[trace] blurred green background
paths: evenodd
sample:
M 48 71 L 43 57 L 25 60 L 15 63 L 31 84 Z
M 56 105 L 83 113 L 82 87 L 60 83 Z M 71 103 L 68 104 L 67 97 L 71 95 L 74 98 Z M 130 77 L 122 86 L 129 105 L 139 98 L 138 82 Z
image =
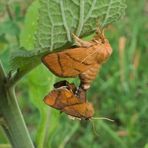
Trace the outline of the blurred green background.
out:
M 88 95 L 89 100 L 94 103 L 95 113 L 95 117 L 107 117 L 115 120 L 115 122 L 111 122 L 99 120 L 94 121 L 96 130 L 99 136 L 95 134 L 94 129 L 91 122 L 85 121 L 70 120 L 65 114 L 60 114 L 58 111 L 47 106 L 42 101 L 45 95 L 52 89 L 52 85 L 59 79 L 47 70 L 43 64 L 40 65 L 23 78 L 17 86 L 16 91 L 17 98 L 33 141 L 37 147 L 49 148 L 57 147 L 62 148 L 64 147 L 71 148 L 75 147 L 80 148 L 86 147 L 87 148 L 116 148 L 120 147 L 129 148 L 148 148 L 148 106 L 147 102 L 148 96 L 148 71 L 147 67 L 148 61 L 148 2 L 141 0 L 132 0 L 127 2 L 127 7 L 125 16 L 122 19 L 108 27 L 106 34 L 113 48 L 113 53 L 108 62 L 103 65 L 100 73 L 92 84 L 91 88 Z M 17 50 L 20 45 L 27 44 L 31 49 L 33 40 L 26 39 L 26 41 L 22 41 L 26 36 L 24 31 L 27 27 L 25 16 L 27 11 L 30 11 L 33 17 L 36 10 L 29 8 L 33 0 L 24 0 L 20 1 L 14 0 L 9 3 L 9 5 L 6 5 L 5 1 L 0 2 L 0 58 L 2 61 L 7 72 L 10 70 L 10 66 L 9 62 L 11 53 Z M 0 131 L 0 147 L 9 147 L 8 141 L 1 128 Z M 36 25 L 32 23 L 33 26 Z

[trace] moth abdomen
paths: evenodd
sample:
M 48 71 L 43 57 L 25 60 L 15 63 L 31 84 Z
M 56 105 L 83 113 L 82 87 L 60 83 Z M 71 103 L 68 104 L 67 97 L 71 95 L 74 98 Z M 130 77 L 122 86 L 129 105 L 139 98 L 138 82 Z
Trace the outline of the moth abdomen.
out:
M 100 65 L 99 64 L 95 64 L 95 65 L 86 71 L 82 73 L 79 75 L 81 82 L 81 84 L 80 84 L 82 88 L 86 90 L 89 89 L 91 82 L 95 79 L 99 69 L 100 69 Z

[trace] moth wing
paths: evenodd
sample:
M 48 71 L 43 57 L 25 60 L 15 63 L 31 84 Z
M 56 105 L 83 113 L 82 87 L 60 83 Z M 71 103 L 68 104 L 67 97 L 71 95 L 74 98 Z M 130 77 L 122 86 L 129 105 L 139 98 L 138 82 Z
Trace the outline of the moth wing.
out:
M 94 111 L 93 107 L 91 103 L 80 103 L 82 104 L 71 105 L 73 106 L 68 106 L 62 109 L 62 111 L 69 115 L 80 118 L 84 118 L 87 119 L 92 117 L 94 113 Z
M 83 107 L 84 103 L 82 104 L 78 104 L 70 106 L 68 106 L 62 109 L 63 112 L 71 116 L 81 118 L 83 117 L 80 110 L 80 107 Z
M 60 77 L 75 77 L 81 73 L 85 71 L 91 67 L 92 67 L 92 65 L 96 63 L 94 54 L 92 57 L 91 55 L 94 51 L 94 49 L 92 48 L 71 48 L 73 49 L 68 49 L 64 51 L 55 53 L 48 54 L 46 55 L 42 58 L 42 62 L 46 65 L 48 69 L 56 75 Z
M 44 100 L 44 103 L 52 107 L 57 109 L 61 109 L 61 106 L 58 106 L 56 100 L 58 99 L 59 93 L 57 90 L 52 90 L 46 97 L 45 95 L 43 102 Z
M 44 97 L 44 102 L 48 105 L 52 107 L 60 110 L 67 106 L 69 106 L 80 103 L 80 99 L 75 96 L 71 90 L 69 90 L 65 87 L 60 87 L 62 88 L 55 89 L 51 91 L 48 95 Z

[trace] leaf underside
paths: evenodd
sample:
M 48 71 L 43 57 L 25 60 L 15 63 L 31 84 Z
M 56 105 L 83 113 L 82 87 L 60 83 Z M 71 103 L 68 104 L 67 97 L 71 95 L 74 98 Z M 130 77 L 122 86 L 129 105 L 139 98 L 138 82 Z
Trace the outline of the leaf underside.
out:
M 51 50 L 53 50 L 59 48 L 68 43 L 72 41 L 71 34 L 72 33 L 77 34 L 75 35 L 82 36 L 87 35 L 95 31 L 97 22 L 98 21 L 101 27 L 104 27 L 109 24 L 113 22 L 118 20 L 124 13 L 125 8 L 126 6 L 123 0 L 40 0 L 40 4 L 41 6 L 39 12 L 40 17 L 39 18 L 39 25 L 38 30 L 36 34 L 36 45 L 37 49 L 38 47 L 42 49 L 47 48 Z
M 35 34 L 35 48 L 34 52 L 25 51 L 23 55 L 23 53 L 13 56 L 12 61 L 12 69 L 23 68 L 28 68 L 32 62 L 35 62 L 34 59 L 39 60 L 39 59 L 43 53 L 44 52 L 50 51 L 58 49 L 62 50 L 65 47 L 72 45 L 72 38 L 71 33 L 73 33 L 77 35 L 78 36 L 83 36 L 88 35 L 94 32 L 96 29 L 97 22 L 98 22 L 102 29 L 103 28 L 107 25 L 120 19 L 123 15 L 126 7 L 125 0 L 40 0 L 38 27 L 37 31 Z M 38 50 L 40 50 L 43 52 L 38 52 Z

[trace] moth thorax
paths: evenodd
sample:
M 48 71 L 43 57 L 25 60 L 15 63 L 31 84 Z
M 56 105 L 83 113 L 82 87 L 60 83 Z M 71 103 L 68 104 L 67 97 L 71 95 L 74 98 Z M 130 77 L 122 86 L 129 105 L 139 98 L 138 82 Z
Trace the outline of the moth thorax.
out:
M 95 79 L 98 71 L 100 67 L 100 65 L 99 64 L 95 64 L 95 65 L 91 67 L 91 68 L 79 75 L 81 82 L 81 87 L 85 90 L 89 89 L 90 85 L 93 79 L 94 80 Z

